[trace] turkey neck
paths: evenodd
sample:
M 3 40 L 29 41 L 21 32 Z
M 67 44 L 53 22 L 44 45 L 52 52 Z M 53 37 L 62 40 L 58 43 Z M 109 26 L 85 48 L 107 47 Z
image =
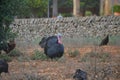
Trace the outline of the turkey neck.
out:
M 58 39 L 58 43 L 61 44 L 62 44 L 61 37 L 59 36 L 57 36 Z

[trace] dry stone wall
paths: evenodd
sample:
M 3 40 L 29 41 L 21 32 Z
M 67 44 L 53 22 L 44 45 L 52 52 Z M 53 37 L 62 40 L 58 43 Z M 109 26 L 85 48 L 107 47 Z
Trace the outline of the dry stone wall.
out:
M 116 35 L 116 34 L 120 34 L 120 16 L 92 16 L 90 17 L 69 17 L 57 19 L 58 18 L 43 18 L 21 19 L 15 19 L 15 20 L 10 26 L 12 29 L 12 31 L 18 33 L 17 41 L 18 40 L 23 40 L 23 41 L 25 40 L 32 41 L 36 39 L 36 38 L 40 38 L 46 35 L 53 35 L 59 32 L 60 34 L 61 32 L 64 38 L 68 37 L 72 37 L 71 38 L 76 36 L 77 37 L 83 36 L 87 37 L 85 36 L 96 37 L 101 37 L 107 34 Z

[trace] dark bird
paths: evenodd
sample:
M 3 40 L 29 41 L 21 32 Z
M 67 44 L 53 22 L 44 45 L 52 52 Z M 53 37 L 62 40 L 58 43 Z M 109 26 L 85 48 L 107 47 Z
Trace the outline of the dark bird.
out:
M 45 48 L 45 46 L 50 47 L 51 47 L 51 45 L 58 43 L 58 39 L 57 36 L 52 36 L 48 37 L 43 37 L 41 41 L 40 40 L 39 44 L 41 48 Z
M 73 79 L 78 80 L 87 80 L 87 73 L 86 72 L 81 70 L 82 69 L 76 69 L 75 76 L 74 74 Z
M 6 52 L 7 54 L 15 48 L 16 44 L 14 40 L 10 40 L 7 44 L 2 44 L 4 43 L 1 44 L 0 51 L 2 50 Z
M 4 50 L 7 54 L 15 48 L 16 44 L 14 40 L 10 40 L 7 44 L 8 47 L 3 49 L 3 52 Z
M 9 73 L 8 68 L 8 63 L 4 60 L 0 60 L 0 77 L 2 72 Z
M 64 50 L 64 46 L 61 44 L 54 44 L 54 45 L 48 48 L 48 47 L 45 48 L 44 51 L 45 49 L 45 54 L 51 58 L 54 58 L 58 57 L 59 58 L 63 56 Z
M 46 41 L 48 37 L 43 37 L 39 43 L 39 44 L 41 48 L 45 48 L 46 42 Z
M 51 45 L 56 44 L 58 44 L 58 37 L 56 36 L 50 36 L 49 38 L 48 36 L 46 43 L 47 47 L 51 47 Z
M 56 36 L 52 36 L 45 38 L 44 36 L 42 39 L 39 44 L 41 47 L 42 48 L 44 48 L 44 52 L 47 56 L 51 58 L 55 58 L 58 57 L 59 58 L 63 56 L 64 51 L 64 47 L 61 40 L 61 35 L 60 34 Z
M 108 44 L 109 40 L 109 35 L 107 35 L 101 42 L 99 45 L 99 46 L 103 46 Z

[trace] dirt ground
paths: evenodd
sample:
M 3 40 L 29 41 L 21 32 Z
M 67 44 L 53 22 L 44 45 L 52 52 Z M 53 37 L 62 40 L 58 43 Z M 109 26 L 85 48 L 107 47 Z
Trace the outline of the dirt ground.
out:
M 15 57 L 15 59 L 11 61 L 13 62 L 9 62 L 9 71 L 10 73 L 8 74 L 4 74 L 3 72 L 1 80 L 73 80 L 73 76 L 75 72 L 76 69 L 80 69 L 85 70 L 85 64 L 83 62 L 79 62 L 81 56 L 82 56 L 87 53 L 92 51 L 101 52 L 108 52 L 114 56 L 120 56 L 120 46 L 105 46 L 101 47 L 87 46 L 83 46 L 85 47 L 77 48 L 65 48 L 65 53 L 63 57 L 56 61 L 57 60 L 49 60 L 45 61 L 39 60 L 32 60 L 28 59 L 28 61 L 22 61 L 24 62 L 18 61 Z M 79 50 L 80 53 L 81 54 L 76 57 L 72 58 L 68 55 L 67 51 L 72 50 L 77 50 L 75 49 Z M 32 52 L 36 49 L 41 50 L 43 50 L 38 47 L 39 48 L 30 48 L 26 50 L 25 54 L 30 56 L 30 55 L 34 53 Z

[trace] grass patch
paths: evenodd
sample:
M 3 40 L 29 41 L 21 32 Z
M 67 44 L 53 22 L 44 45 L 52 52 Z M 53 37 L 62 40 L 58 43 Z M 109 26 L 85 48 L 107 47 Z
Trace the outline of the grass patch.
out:
M 21 52 L 17 49 L 15 49 L 11 51 L 8 55 L 8 56 L 13 57 L 18 57 L 23 54 L 21 53 L 23 52 Z
M 31 57 L 32 60 L 47 60 L 48 58 L 44 53 L 44 52 L 38 50 L 34 50 L 34 53 Z
M 30 61 L 30 58 L 28 56 L 22 55 L 24 56 L 19 56 L 17 59 L 18 61 L 23 62 Z
M 119 40 L 120 42 L 120 35 L 112 35 L 114 36 L 110 36 L 110 44 L 115 45 L 120 45 Z
M 42 40 L 39 38 L 35 38 L 33 42 L 33 44 L 40 44 L 38 43 Z
M 80 54 L 78 50 L 74 50 L 74 51 L 69 50 L 68 53 L 70 57 L 76 57 Z
M 6 54 L 0 54 L 0 59 L 3 59 L 8 62 L 12 61 L 12 58 Z

